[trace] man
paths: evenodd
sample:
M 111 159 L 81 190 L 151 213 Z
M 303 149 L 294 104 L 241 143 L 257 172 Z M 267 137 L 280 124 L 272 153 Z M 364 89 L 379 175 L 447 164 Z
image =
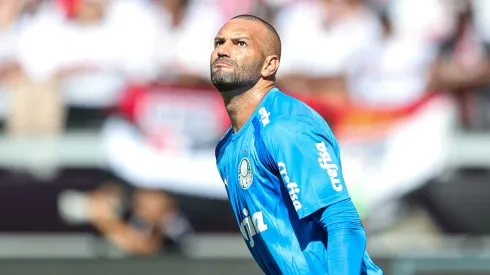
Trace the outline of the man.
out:
M 241 232 L 251 253 L 265 274 L 382 274 L 381 270 L 373 263 L 365 250 L 366 242 L 365 231 L 343 181 L 338 145 L 326 122 L 314 111 L 303 103 L 284 94 L 274 87 L 281 54 L 280 38 L 272 26 L 261 19 L 250 15 L 239 15 L 226 23 L 215 38 L 215 48 L 211 57 L 211 80 L 222 96 L 232 125 L 216 147 L 217 166 L 224 183 Z

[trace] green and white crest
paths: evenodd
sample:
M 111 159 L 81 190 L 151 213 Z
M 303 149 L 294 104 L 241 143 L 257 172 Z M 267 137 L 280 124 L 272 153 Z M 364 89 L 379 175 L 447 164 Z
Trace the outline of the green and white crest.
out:
M 240 162 L 238 170 L 238 177 L 240 186 L 245 190 L 251 186 L 253 179 L 253 175 L 250 162 L 245 156 Z

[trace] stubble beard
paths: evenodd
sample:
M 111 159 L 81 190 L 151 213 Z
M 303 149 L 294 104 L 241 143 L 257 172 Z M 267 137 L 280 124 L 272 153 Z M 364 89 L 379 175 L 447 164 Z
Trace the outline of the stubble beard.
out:
M 249 65 L 238 68 L 235 64 L 232 71 L 226 71 L 219 68 L 215 71 L 211 70 L 211 80 L 213 84 L 219 92 L 223 93 L 232 92 L 245 91 L 251 88 L 258 82 L 261 77 L 260 68 L 256 65 Z

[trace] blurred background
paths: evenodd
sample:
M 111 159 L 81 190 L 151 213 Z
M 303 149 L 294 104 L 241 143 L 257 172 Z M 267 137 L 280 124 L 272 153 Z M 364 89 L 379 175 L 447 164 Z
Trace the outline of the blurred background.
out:
M 283 39 L 283 57 L 278 76 L 278 87 L 314 107 L 329 122 L 340 143 L 345 179 L 367 231 L 369 253 L 387 274 L 490 274 L 490 159 L 490 0 L 84 0 L 0 0 L 0 273 L 5 274 L 192 274 L 260 274 L 243 242 L 227 200 L 225 190 L 215 166 L 214 146 L 229 125 L 219 94 L 209 83 L 209 63 L 214 37 L 224 22 L 236 15 L 248 12 L 272 22 Z

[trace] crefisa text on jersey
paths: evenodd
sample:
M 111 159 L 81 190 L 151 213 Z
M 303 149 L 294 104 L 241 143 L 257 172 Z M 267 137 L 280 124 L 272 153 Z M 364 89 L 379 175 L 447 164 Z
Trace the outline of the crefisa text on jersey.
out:
M 330 155 L 327 150 L 327 148 L 324 142 L 323 141 L 319 143 L 316 143 L 316 147 L 319 152 L 320 158 L 318 158 L 319 165 L 324 169 L 326 169 L 331 181 L 332 186 L 334 190 L 339 192 L 343 190 L 340 180 L 338 177 L 338 172 L 339 168 L 336 164 L 332 163 L 332 159 Z
M 291 199 L 296 211 L 297 211 L 302 208 L 302 206 L 299 200 L 298 194 L 300 193 L 300 190 L 297 184 L 297 183 L 291 181 L 291 180 L 287 172 L 287 169 L 285 163 L 279 161 L 278 165 L 279 171 L 283 178 L 289 193 Z

